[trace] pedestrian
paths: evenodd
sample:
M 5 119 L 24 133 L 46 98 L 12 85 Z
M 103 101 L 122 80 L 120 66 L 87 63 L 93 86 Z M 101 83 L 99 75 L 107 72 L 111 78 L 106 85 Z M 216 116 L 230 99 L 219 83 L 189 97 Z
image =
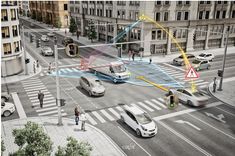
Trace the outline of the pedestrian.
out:
M 153 63 L 152 62 L 152 57 L 150 56 L 149 60 L 149 64 Z
M 77 40 L 79 40 L 79 31 L 77 31 Z
M 132 57 L 132 51 L 130 49 L 128 53 L 129 60 L 130 62 L 130 58 Z
M 77 126 L 79 122 L 79 112 L 78 107 L 75 107 L 74 111 L 75 115 L 75 122 Z
M 48 68 L 48 73 L 51 74 L 52 66 L 51 62 L 50 61 Z
M 39 68 L 39 60 L 37 60 L 36 63 L 37 68 Z
M 140 59 L 142 62 L 143 52 L 143 51 L 140 51 Z
M 132 59 L 134 62 L 135 57 L 135 53 L 133 49 L 132 54 Z
M 65 28 L 65 35 L 67 35 L 67 30 Z
M 36 72 L 36 61 L 34 61 L 33 66 L 34 75 Z
M 81 114 L 80 120 L 82 121 L 81 130 L 85 131 L 85 123 L 87 119 L 85 113 L 83 111 Z
M 40 104 L 40 108 L 43 108 L 43 104 L 44 94 L 40 91 L 42 90 L 39 90 L 38 97 Z
M 217 92 L 216 91 L 217 84 L 216 79 L 218 78 L 214 77 L 213 89 L 213 93 Z

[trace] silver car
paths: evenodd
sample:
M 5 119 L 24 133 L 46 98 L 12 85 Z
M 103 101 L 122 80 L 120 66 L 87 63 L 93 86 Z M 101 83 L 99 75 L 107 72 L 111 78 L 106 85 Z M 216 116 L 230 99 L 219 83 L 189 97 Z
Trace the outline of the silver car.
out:
M 170 89 L 170 91 L 169 92 L 174 95 L 178 96 L 178 97 L 180 101 L 181 102 L 185 103 L 191 106 L 202 106 L 207 104 L 209 97 L 207 96 L 203 93 L 199 91 L 192 92 L 190 88 L 186 89 Z
M 100 80 L 97 77 L 93 76 L 88 75 L 84 76 L 81 76 L 80 81 L 79 79 L 80 86 L 81 88 L 86 90 L 88 92 L 89 96 L 103 96 L 105 92 L 105 88 L 102 84 Z
M 54 54 L 53 50 L 48 46 L 45 46 L 41 47 L 41 54 L 44 56 L 53 56 Z
M 196 71 L 198 71 L 204 69 L 210 69 L 211 66 L 208 60 L 199 60 L 197 59 L 193 61 L 191 65 L 193 66 Z
M 174 59 L 173 58 L 173 63 L 174 65 L 178 65 L 182 66 L 185 65 L 185 64 L 184 60 L 183 55 L 180 55 L 180 56 Z M 194 60 L 195 58 L 196 57 L 192 54 L 185 54 L 187 58 L 190 62 Z

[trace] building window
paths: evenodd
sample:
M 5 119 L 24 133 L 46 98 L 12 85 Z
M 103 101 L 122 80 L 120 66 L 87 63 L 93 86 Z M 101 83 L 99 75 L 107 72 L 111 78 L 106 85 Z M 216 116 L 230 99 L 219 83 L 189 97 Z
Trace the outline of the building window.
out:
M 112 17 L 112 10 L 109 10 L 109 17 Z
M 160 2 L 159 0 L 154 3 L 157 5 L 161 5 L 161 0 Z
M 19 36 L 18 35 L 17 25 L 13 25 L 15 26 L 12 26 L 13 37 Z
M 182 5 L 182 1 L 177 1 L 177 5 Z
M 13 46 L 15 53 L 16 51 L 16 53 L 20 51 L 19 42 L 17 41 L 18 42 L 14 42 L 14 48 Z
M 184 20 L 188 20 L 189 18 L 188 19 L 189 13 L 187 10 L 185 13 Z
M 216 19 L 219 19 L 220 17 L 220 11 L 217 11 L 216 14 Z
M 125 19 L 125 11 L 123 9 L 122 14 L 122 19 Z
M 10 36 L 9 31 L 9 27 L 2 27 L 2 38 L 9 38 Z
M 165 12 L 164 15 L 164 21 L 168 21 L 168 12 Z
M 2 9 L 1 12 L 1 21 L 8 21 L 7 10 L 6 9 Z
M 67 4 L 64 4 L 64 10 L 67 11 L 68 9 Z
M 217 4 L 221 4 L 221 1 L 218 1 Z
M 210 11 L 206 11 L 205 18 L 205 19 L 209 19 L 209 17 Z
M 185 1 L 186 6 L 187 5 L 190 5 L 190 1 Z
M 135 12 L 135 20 L 138 20 L 139 16 L 139 12 Z
M 224 4 L 227 4 L 227 1 L 224 1 Z
M 15 9 L 11 9 L 11 20 L 16 20 L 16 13 Z
M 232 13 L 232 18 L 235 18 L 235 10 L 233 10 Z
M 169 1 L 165 1 L 165 5 L 169 5 L 171 3 Z
M 226 11 L 223 11 L 222 18 L 226 18 Z
M 202 19 L 203 15 L 203 11 L 200 11 L 199 14 L 199 19 Z
M 157 30 L 157 39 L 161 39 L 161 30 Z
M 177 20 L 181 20 L 181 12 L 177 12 Z
M 204 4 L 204 1 L 200 1 L 199 5 L 200 4 Z
M 207 3 L 208 4 L 212 3 L 208 0 Z
M 155 19 L 156 21 L 160 21 L 160 13 L 158 12 L 157 11 Z
M 8 55 L 12 53 L 11 50 L 11 44 L 9 43 L 4 43 L 3 46 L 4 51 L 4 55 Z
M 152 31 L 152 40 L 155 40 L 156 38 L 156 31 Z

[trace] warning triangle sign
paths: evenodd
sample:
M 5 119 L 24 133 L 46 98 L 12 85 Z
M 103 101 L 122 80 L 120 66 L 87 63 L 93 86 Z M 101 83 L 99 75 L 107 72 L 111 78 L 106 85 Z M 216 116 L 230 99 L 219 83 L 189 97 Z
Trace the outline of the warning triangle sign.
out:
M 197 78 L 199 77 L 199 75 L 192 66 L 191 68 L 190 66 L 190 68 L 186 74 L 185 77 L 186 79 Z

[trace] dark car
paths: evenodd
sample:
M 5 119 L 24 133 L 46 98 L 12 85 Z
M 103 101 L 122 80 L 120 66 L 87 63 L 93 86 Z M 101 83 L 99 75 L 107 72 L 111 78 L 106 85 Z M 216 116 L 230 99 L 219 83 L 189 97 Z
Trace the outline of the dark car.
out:
M 68 37 L 66 37 L 62 40 L 62 44 L 66 46 L 71 43 L 73 43 L 73 39 Z

